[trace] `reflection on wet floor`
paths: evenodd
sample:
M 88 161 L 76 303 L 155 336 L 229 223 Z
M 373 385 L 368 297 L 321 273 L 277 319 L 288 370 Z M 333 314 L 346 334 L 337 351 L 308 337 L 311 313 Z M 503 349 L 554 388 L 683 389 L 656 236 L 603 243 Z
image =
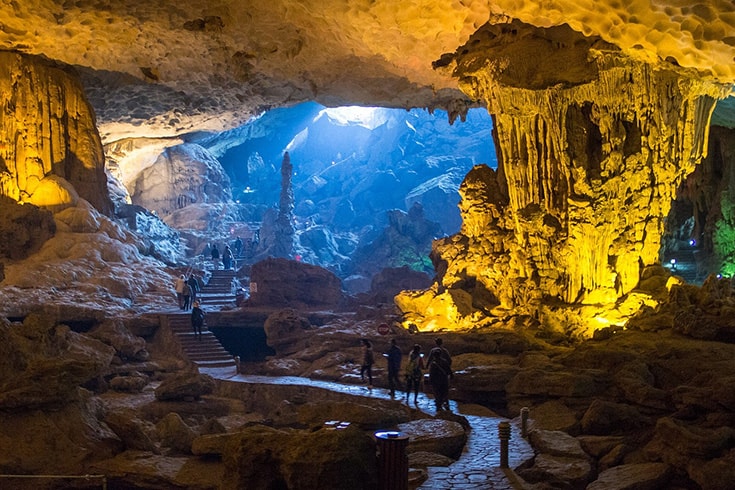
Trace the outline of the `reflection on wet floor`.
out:
M 478 490 L 511 489 L 524 488 L 512 469 L 533 458 L 533 450 L 526 440 L 522 438 L 520 428 L 511 422 L 511 434 L 509 442 L 509 469 L 500 468 L 500 440 L 498 436 L 498 424 L 509 421 L 505 418 L 494 416 L 489 410 L 473 405 L 465 405 L 450 400 L 450 411 L 463 416 L 467 419 L 471 427 L 464 450 L 459 460 L 447 467 L 431 467 L 427 469 L 428 478 L 418 489 L 423 490 Z M 294 377 L 249 376 L 241 375 L 221 377 L 234 382 L 310 386 L 354 396 L 396 400 L 406 402 L 405 392 L 397 392 L 395 398 L 391 397 L 388 389 L 374 387 L 370 389 L 365 385 L 352 385 Z M 408 405 L 432 415 L 436 415 L 433 397 L 421 392 L 415 404 L 411 395 Z

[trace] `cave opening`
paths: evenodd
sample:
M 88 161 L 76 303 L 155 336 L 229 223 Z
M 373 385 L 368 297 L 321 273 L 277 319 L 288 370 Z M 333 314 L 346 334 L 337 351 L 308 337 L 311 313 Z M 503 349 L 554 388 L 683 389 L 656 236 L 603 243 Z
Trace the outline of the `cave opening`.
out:
M 237 221 L 230 224 L 227 239 L 252 238 L 278 203 L 281 186 L 280 164 L 287 151 L 293 168 L 291 179 L 294 200 L 293 221 L 296 237 L 295 257 L 304 262 L 325 267 L 344 279 L 354 275 L 370 276 L 384 267 L 408 267 L 433 276 L 434 270 L 428 257 L 432 240 L 457 233 L 461 225 L 458 188 L 473 166 L 484 164 L 497 169 L 497 159 L 491 134 L 493 121 L 485 109 L 471 109 L 464 120 L 450 124 L 446 111 L 409 110 L 374 107 L 325 107 L 312 101 L 288 107 L 269 110 L 242 127 L 214 135 L 198 136 L 196 142 L 215 156 L 228 176 Z M 378 258 L 374 251 L 380 247 L 386 252 Z

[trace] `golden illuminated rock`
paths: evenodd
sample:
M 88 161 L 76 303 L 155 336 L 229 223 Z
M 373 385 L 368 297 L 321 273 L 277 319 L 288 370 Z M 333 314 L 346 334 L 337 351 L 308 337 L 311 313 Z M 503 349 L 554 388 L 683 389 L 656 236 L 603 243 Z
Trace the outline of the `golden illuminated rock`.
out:
M 110 212 L 111 205 L 107 192 L 102 148 L 93 113 L 84 96 L 82 88 L 76 76 L 41 58 L 0 51 L 0 103 L 3 107 L 0 122 L 0 192 L 17 201 L 25 201 L 52 208 L 76 203 L 76 193 L 104 212 Z
M 646 63 L 632 60 L 597 38 L 586 38 L 567 29 L 540 29 L 518 23 L 482 28 L 452 60 L 443 60 L 461 79 L 462 88 L 473 98 L 485 100 L 495 123 L 495 142 L 499 158 L 498 172 L 477 166 L 466 178 L 460 190 L 463 224 L 461 234 L 438 241 L 434 248 L 435 263 L 439 264 L 438 286 L 417 299 L 407 292 L 397 302 L 420 328 L 435 329 L 438 324 L 446 328 L 467 328 L 477 325 L 477 316 L 529 314 L 548 324 L 567 323 L 567 329 L 589 329 L 574 324 L 585 322 L 581 307 L 564 313 L 565 322 L 559 322 L 549 305 L 611 305 L 636 288 L 644 268 L 658 263 L 665 220 L 681 180 L 692 171 L 705 152 L 710 116 L 716 100 L 725 96 L 730 88 L 695 78 L 692 73 L 674 66 L 654 68 Z M 574 71 L 556 71 L 567 58 L 577 59 Z M 512 54 L 527 53 L 540 63 L 530 64 Z

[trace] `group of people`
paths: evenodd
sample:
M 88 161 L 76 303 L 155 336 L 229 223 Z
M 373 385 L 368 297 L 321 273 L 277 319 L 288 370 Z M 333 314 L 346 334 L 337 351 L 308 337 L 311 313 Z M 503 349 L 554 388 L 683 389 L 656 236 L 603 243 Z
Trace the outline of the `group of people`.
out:
M 210 256 L 215 270 L 219 268 L 220 259 L 225 270 L 236 268 L 236 258 L 239 257 L 242 251 L 243 243 L 240 237 L 237 237 L 235 241 L 233 242 L 232 247 L 227 243 L 221 253 L 216 243 L 210 244 L 208 242 L 202 252 L 202 256 Z
M 415 344 L 409 354 L 403 371 L 406 385 L 406 402 L 407 404 L 413 391 L 415 404 L 418 400 L 418 395 L 425 370 L 428 370 L 429 379 L 434 395 L 434 399 L 437 410 L 449 410 L 449 380 L 453 378 L 452 359 L 441 338 L 436 338 L 434 347 L 430 351 L 425 364 L 421 345 Z M 387 358 L 388 370 L 388 382 L 391 397 L 395 397 L 396 388 L 400 386 L 399 378 L 403 355 L 395 339 L 392 339 L 388 351 L 383 355 Z M 371 340 L 362 339 L 363 349 L 363 359 L 360 374 L 364 383 L 367 374 L 368 388 L 372 388 L 373 379 L 372 368 L 375 361 Z
M 198 279 L 192 274 L 187 278 L 183 273 L 175 280 L 175 289 L 177 297 L 178 305 L 181 310 L 189 310 L 192 306 L 196 299 L 197 294 L 201 288 Z

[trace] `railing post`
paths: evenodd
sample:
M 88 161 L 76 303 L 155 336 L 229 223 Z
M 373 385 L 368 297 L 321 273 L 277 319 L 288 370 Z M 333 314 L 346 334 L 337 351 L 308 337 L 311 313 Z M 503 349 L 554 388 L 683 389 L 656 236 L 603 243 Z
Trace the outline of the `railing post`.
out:
M 528 425 L 529 410 L 528 407 L 523 407 L 520 412 L 521 416 L 521 435 L 522 439 L 527 437 Z

